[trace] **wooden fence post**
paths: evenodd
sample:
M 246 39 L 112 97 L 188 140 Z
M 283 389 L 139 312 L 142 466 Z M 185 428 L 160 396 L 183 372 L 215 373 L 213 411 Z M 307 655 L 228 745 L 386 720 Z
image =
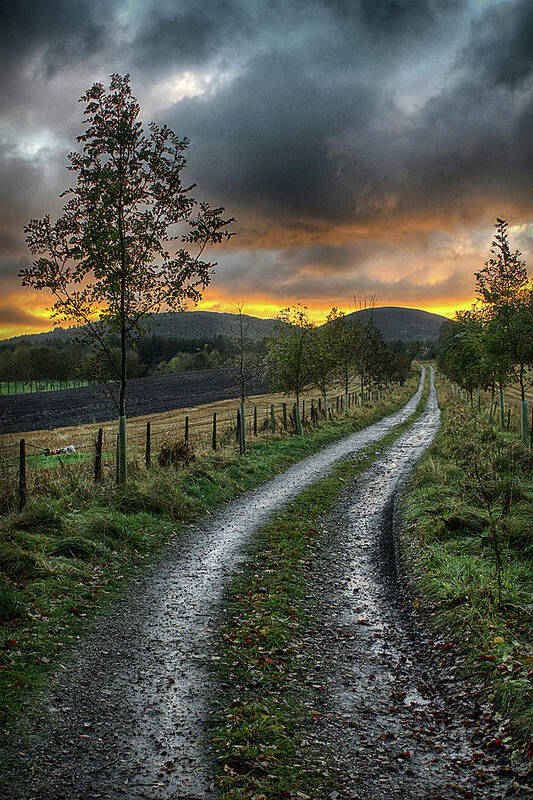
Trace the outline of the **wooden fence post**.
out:
M 147 420 L 146 429 L 146 435 L 145 458 L 145 463 L 147 468 L 150 468 L 151 464 L 151 422 Z
M 213 413 L 212 434 L 212 449 L 215 450 L 217 449 L 216 432 L 216 412 Z
M 26 503 L 27 495 L 26 468 L 26 456 L 25 439 L 21 439 L 19 447 L 19 511 L 22 511 Z
M 254 406 L 254 414 L 253 427 L 253 431 L 254 437 L 257 436 L 258 429 L 257 420 L 257 406 Z
M 185 430 L 184 439 L 185 443 L 188 443 L 189 437 L 189 418 L 187 415 L 185 418 Z
M 285 429 L 287 429 L 287 405 L 285 401 L 282 405 L 283 423 L 284 430 Z
M 510 429 L 511 407 L 508 408 L 507 421 L 507 431 L 511 430 Z
M 241 447 L 240 438 L 241 427 L 240 424 L 240 412 L 241 411 L 237 410 L 236 419 L 236 440 L 239 444 L 239 447 Z
M 274 433 L 276 429 L 275 417 L 275 413 L 274 404 L 271 404 L 270 409 L 271 429 L 272 433 Z
M 96 446 L 95 464 L 94 467 L 94 480 L 99 481 L 102 477 L 102 456 L 103 434 L 103 429 L 99 428 L 98 430 Z
M 305 399 L 303 399 L 302 402 L 302 421 L 304 425 L 305 423 Z

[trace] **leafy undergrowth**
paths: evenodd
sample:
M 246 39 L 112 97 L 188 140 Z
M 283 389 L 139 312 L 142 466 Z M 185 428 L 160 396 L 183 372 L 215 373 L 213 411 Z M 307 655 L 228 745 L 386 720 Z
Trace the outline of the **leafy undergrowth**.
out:
M 324 479 L 303 492 L 294 502 L 276 514 L 251 545 L 247 562 L 228 590 L 219 627 L 219 647 L 214 661 L 218 688 L 212 710 L 212 741 L 217 767 L 218 791 L 225 800 L 297 798 L 324 798 L 341 788 L 341 777 L 331 769 L 332 760 L 314 730 L 314 723 L 322 714 L 320 676 L 316 673 L 313 652 L 317 623 L 309 610 L 309 576 L 316 565 L 315 527 L 318 519 L 332 507 L 348 480 L 361 473 L 413 423 L 415 415 L 410 420 L 351 460 L 341 463 Z M 428 384 L 418 406 L 418 415 L 425 406 L 428 391 Z
M 512 434 L 503 433 L 489 421 L 486 409 L 478 415 L 452 394 L 444 381 L 439 381 L 439 400 L 442 410 L 442 425 L 433 444 L 414 472 L 402 505 L 401 546 L 417 605 L 443 634 L 443 648 L 449 650 L 474 686 L 476 696 L 490 699 L 502 717 L 510 722 L 510 734 L 523 742 L 531 741 L 533 730 L 533 656 L 531 637 L 533 573 L 533 457 Z
M 95 484 L 87 478 L 87 471 L 44 469 L 41 492 L 32 496 L 22 513 L 6 515 L 0 522 L 0 706 L 3 726 L 13 723 L 22 703 L 30 701 L 51 670 L 98 619 L 112 600 L 122 595 L 132 573 L 152 558 L 171 537 L 179 536 L 183 526 L 201 518 L 213 508 L 254 487 L 331 442 L 364 427 L 403 405 L 419 383 L 415 371 L 403 387 L 380 401 L 339 417 L 299 436 L 274 438 L 251 445 L 246 456 L 218 453 L 199 458 L 181 469 L 154 467 L 149 470 L 131 465 L 126 488 L 117 488 L 111 481 Z

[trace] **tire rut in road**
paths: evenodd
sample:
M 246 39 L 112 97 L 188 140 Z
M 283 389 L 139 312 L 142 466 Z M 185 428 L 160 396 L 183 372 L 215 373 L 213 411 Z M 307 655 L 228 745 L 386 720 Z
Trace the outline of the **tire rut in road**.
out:
M 441 417 L 433 381 L 426 411 L 363 475 L 358 477 L 320 527 L 326 552 L 319 571 L 315 591 L 327 641 L 328 680 L 322 738 L 336 756 L 341 773 L 346 776 L 346 788 L 341 797 L 386 800 L 397 798 L 444 800 L 469 797 L 488 799 L 503 797 L 504 786 L 499 777 L 497 760 L 480 750 L 472 719 L 465 718 L 465 709 L 459 712 L 460 699 L 445 689 L 444 680 L 453 685 L 451 674 L 441 676 L 429 655 L 430 643 L 417 628 L 405 604 L 396 570 L 392 522 L 395 497 L 415 463 L 434 438 Z M 471 705 L 469 711 L 476 716 L 476 709 Z
M 105 622 L 101 630 L 88 639 L 77 656 L 55 676 L 40 718 L 31 720 L 32 730 L 25 750 L 15 742 L 14 751 L 25 752 L 26 781 L 20 786 L 21 767 L 7 797 L 46 800 L 102 798 L 113 800 L 117 798 L 161 800 L 211 797 L 212 775 L 203 740 L 210 692 L 209 660 L 218 607 L 226 585 L 242 561 L 244 545 L 271 514 L 323 475 L 338 461 L 379 440 L 412 415 L 422 394 L 425 373 L 423 369 L 418 390 L 402 409 L 302 461 L 261 487 L 231 503 L 202 524 L 194 527 L 175 545 L 167 549 L 160 563 L 136 584 L 128 597 Z

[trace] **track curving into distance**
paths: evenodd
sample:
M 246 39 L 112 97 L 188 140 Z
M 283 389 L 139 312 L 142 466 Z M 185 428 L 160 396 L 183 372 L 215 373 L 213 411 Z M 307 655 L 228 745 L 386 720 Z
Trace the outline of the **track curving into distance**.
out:
M 27 771 L 23 787 L 14 782 L 7 797 L 45 800 L 118 799 L 180 800 L 210 797 L 212 778 L 203 740 L 210 692 L 209 651 L 219 603 L 226 585 L 241 562 L 245 544 L 273 512 L 327 472 L 336 463 L 380 439 L 412 415 L 422 394 L 426 369 L 422 370 L 418 390 L 402 409 L 307 458 L 254 491 L 245 494 L 190 530 L 174 545 L 168 548 L 160 562 L 133 586 L 132 591 L 64 669 L 59 669 L 47 694 L 42 718 L 34 720 L 28 750 L 18 749 Z
M 395 798 L 409 800 L 449 800 L 518 797 L 499 771 L 498 758 L 480 746 L 484 734 L 476 727 L 482 715 L 472 698 L 465 699 L 455 675 L 443 664 L 434 659 L 430 631 L 415 624 L 397 569 L 393 524 L 396 499 L 409 473 L 437 432 L 440 416 L 432 374 L 431 389 L 426 410 L 376 461 L 345 490 L 335 506 L 321 522 L 320 535 L 325 547 L 313 590 L 324 629 L 320 660 L 325 661 L 326 702 L 322 738 L 330 747 L 346 779 L 346 786 L 337 799 L 388 800 Z

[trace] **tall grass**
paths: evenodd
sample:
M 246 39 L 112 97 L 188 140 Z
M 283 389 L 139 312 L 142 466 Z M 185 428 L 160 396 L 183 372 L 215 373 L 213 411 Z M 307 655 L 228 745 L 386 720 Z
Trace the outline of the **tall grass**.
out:
M 480 684 L 479 688 L 511 722 L 513 733 L 525 741 L 533 732 L 533 698 L 531 678 L 531 639 L 533 572 L 533 529 L 531 518 L 533 503 L 533 457 L 512 434 L 503 433 L 489 420 L 487 411 L 477 414 L 452 394 L 444 381 L 438 381 L 439 399 L 442 409 L 442 426 L 433 444 L 414 472 L 403 505 L 402 545 L 407 567 L 419 592 L 417 601 L 447 638 L 471 679 Z

